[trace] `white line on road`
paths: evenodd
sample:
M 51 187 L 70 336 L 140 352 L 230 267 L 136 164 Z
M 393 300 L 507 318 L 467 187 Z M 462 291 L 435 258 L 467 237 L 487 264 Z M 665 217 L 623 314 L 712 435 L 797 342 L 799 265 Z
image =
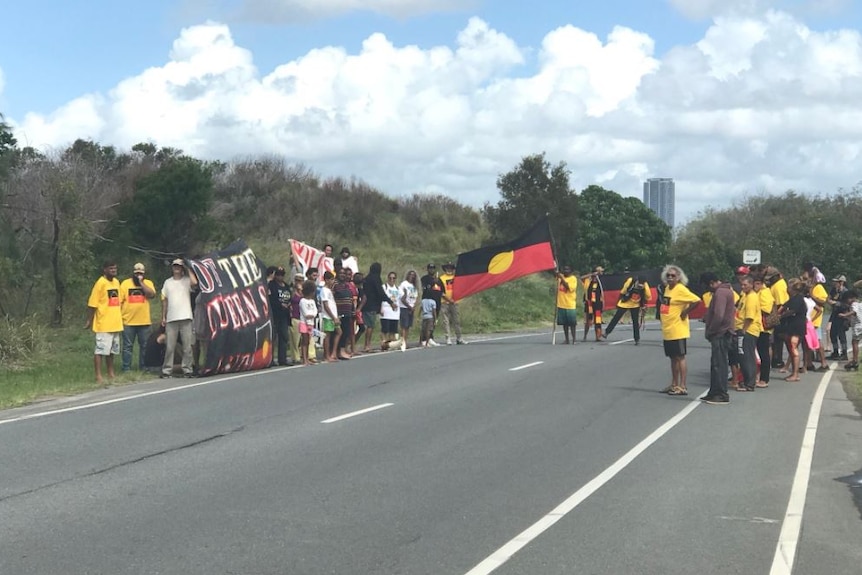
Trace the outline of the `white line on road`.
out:
M 816 437 L 823 400 L 829 382 L 833 373 L 832 369 L 823 375 L 816 392 L 810 409 L 790 496 L 775 552 L 771 569 L 769 575 L 791 575 L 798 544 L 810 476 Z
M 392 403 L 386 403 L 342 415 L 321 421 L 321 423 L 326 424 L 332 423 L 344 420 L 353 417 L 389 407 L 395 405 Z
M 509 371 L 517 371 L 540 365 L 544 363 L 543 361 L 538 361 L 531 363 L 509 369 Z
M 618 345 L 623 343 L 630 342 L 634 341 L 633 337 L 628 339 L 621 340 L 619 341 L 612 342 L 608 345 Z
M 679 423 L 699 406 L 700 401 L 693 401 L 607 468 L 547 514 L 470 570 L 466 575 L 487 575 L 504 564 L 520 550 L 564 517 L 624 469 L 649 447 Z

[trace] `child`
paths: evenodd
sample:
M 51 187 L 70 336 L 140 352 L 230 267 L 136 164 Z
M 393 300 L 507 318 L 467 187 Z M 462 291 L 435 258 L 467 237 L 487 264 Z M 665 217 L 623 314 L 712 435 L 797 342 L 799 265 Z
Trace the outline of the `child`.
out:
M 300 303 L 300 325 L 299 325 L 301 356 L 303 366 L 307 366 L 311 365 L 309 361 L 309 347 L 311 335 L 314 328 L 314 323 L 318 312 L 315 300 L 317 289 L 316 283 L 310 280 L 303 283 L 302 293 L 303 297 Z
M 846 292 L 841 296 L 841 302 L 849 307 L 848 311 L 839 314 L 840 317 L 849 319 L 852 336 L 852 361 L 844 366 L 846 370 L 858 370 L 859 348 L 859 340 L 862 339 L 862 302 L 859 302 L 859 293 L 854 289 Z
M 323 331 L 325 335 L 323 345 L 324 360 L 328 362 L 336 362 L 337 358 L 335 354 L 336 350 L 336 342 L 341 338 L 341 326 L 336 309 L 332 291 L 332 287 L 335 282 L 335 275 L 330 271 L 324 272 L 324 285 L 320 291 L 321 313 L 321 322 Z
M 423 299 L 421 303 L 422 307 L 421 339 L 420 344 L 421 347 L 428 347 L 434 330 L 437 305 L 435 300 L 431 299 Z

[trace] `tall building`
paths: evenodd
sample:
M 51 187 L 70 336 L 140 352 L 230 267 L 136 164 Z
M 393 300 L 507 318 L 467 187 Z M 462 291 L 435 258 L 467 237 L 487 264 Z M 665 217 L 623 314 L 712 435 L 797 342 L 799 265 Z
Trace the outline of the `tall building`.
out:
M 655 213 L 670 227 L 674 228 L 675 198 L 675 184 L 672 178 L 651 178 L 644 182 L 643 187 L 643 203 Z

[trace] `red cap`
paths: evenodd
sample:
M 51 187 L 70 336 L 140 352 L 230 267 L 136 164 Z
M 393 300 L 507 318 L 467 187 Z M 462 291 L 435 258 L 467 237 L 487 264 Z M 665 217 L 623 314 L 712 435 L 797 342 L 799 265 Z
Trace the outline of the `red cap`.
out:
M 748 275 L 750 272 L 750 268 L 747 266 L 739 266 L 736 270 L 736 275 Z

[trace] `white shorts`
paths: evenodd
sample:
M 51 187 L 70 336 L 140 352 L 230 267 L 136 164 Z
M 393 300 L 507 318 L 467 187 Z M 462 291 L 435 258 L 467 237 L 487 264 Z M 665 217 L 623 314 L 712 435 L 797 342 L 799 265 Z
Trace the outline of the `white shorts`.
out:
M 123 332 L 116 332 L 112 333 L 106 332 L 100 332 L 95 334 L 95 342 L 96 340 L 94 355 L 104 356 L 117 355 L 120 353 L 120 339 Z

